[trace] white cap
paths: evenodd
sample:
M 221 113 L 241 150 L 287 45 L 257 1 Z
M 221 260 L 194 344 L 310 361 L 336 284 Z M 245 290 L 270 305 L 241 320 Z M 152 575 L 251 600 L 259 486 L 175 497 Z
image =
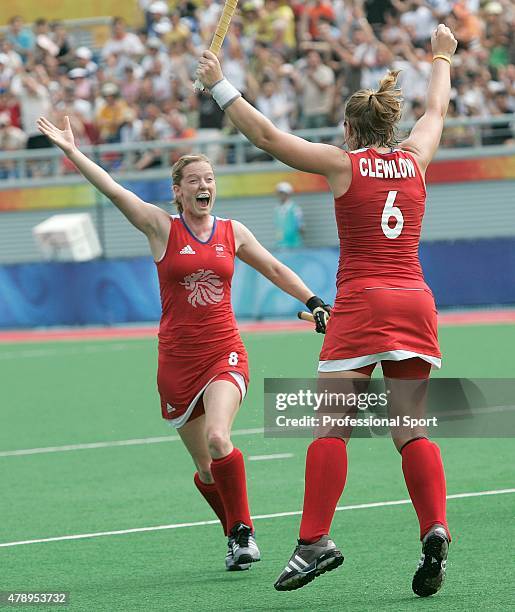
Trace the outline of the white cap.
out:
M 70 79 L 83 78 L 87 77 L 88 76 L 88 72 L 86 69 L 82 68 L 74 68 L 68 72 L 68 76 Z
M 276 185 L 276 192 L 280 193 L 289 194 L 293 193 L 293 188 L 291 184 L 287 182 L 281 182 Z
M 167 14 L 169 10 L 167 3 L 162 0 L 156 0 L 156 1 L 152 3 L 148 9 L 150 13 L 155 14 Z
M 119 93 L 119 89 L 118 87 L 115 83 L 107 82 L 102 85 L 101 90 L 101 94 L 104 96 L 118 95 Z
M 90 60 L 92 59 L 93 53 L 88 47 L 82 46 L 78 48 L 77 48 L 75 52 L 75 56 L 81 59 Z
M 503 8 L 500 2 L 494 1 L 487 3 L 484 9 L 485 13 L 489 14 L 490 15 L 499 15 L 503 12 Z

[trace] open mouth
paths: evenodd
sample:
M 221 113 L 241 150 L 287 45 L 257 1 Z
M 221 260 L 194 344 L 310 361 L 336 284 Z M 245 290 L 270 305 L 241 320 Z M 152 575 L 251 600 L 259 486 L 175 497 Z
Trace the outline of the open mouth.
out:
M 201 208 L 206 208 L 209 206 L 211 198 L 210 194 L 206 192 L 197 195 L 196 198 L 197 204 L 199 204 Z

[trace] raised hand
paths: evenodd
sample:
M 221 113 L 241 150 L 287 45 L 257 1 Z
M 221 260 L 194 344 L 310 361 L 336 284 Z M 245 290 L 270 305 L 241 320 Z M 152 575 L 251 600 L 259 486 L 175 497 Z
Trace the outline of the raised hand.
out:
M 207 89 L 209 89 L 218 82 L 223 79 L 223 75 L 219 61 L 216 55 L 207 49 L 203 53 L 200 59 L 196 74 L 197 77 Z
M 432 34 L 431 40 L 433 55 L 445 55 L 450 59 L 455 52 L 457 47 L 457 41 L 452 32 L 447 26 L 440 24 Z
M 65 118 L 65 126 L 64 130 L 61 130 L 44 117 L 40 117 L 37 122 L 37 126 L 40 132 L 48 138 L 53 144 L 62 149 L 65 154 L 69 156 L 76 150 L 76 147 L 70 121 L 68 115 Z

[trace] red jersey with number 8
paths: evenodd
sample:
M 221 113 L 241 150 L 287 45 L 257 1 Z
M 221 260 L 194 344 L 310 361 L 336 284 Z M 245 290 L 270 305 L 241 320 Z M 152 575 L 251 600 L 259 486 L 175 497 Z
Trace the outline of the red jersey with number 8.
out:
M 174 421 L 178 427 L 185 422 L 208 383 L 220 373 L 233 372 L 242 376 L 247 386 L 249 380 L 247 354 L 239 333 L 231 303 L 231 283 L 234 270 L 235 242 L 231 220 L 214 218 L 212 234 L 206 242 L 199 241 L 188 228 L 182 216 L 175 215 L 171 217 L 170 234 L 165 254 L 157 264 L 161 295 L 162 311 L 159 333 L 158 391 L 161 395 L 162 417 Z
M 348 153 L 352 168 L 352 182 L 347 192 L 335 200 L 335 212 L 340 243 L 340 257 L 337 278 L 337 295 L 320 358 L 319 371 L 334 371 L 358 368 L 382 360 L 400 360 L 419 356 L 439 368 L 440 356 L 437 338 L 436 311 L 433 295 L 424 280 L 418 254 L 422 222 L 425 209 L 426 190 L 423 176 L 413 156 L 408 152 L 396 149 L 383 153 L 367 148 Z

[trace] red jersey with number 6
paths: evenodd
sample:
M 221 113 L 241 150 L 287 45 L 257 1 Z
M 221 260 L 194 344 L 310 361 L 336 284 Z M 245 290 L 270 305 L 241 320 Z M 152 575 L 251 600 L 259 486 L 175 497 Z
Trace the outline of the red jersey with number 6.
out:
M 165 254 L 157 264 L 162 306 L 162 314 L 159 332 L 159 351 L 158 388 L 160 393 L 163 417 L 177 422 L 179 426 L 185 421 L 207 384 L 218 375 L 225 372 L 232 372 L 242 375 L 247 385 L 249 380 L 247 354 L 239 333 L 231 303 L 231 284 L 234 271 L 235 243 L 232 221 L 215 217 L 211 235 L 207 241 L 203 242 L 196 238 L 180 215 L 173 215 L 171 219 L 170 235 Z
M 426 194 L 425 185 L 417 164 L 410 153 L 395 149 L 385 155 L 372 149 L 363 149 L 349 153 L 352 166 L 352 182 L 347 192 L 335 200 L 335 210 L 341 249 L 337 285 L 353 279 L 366 277 L 413 281 L 424 280 L 418 256 L 418 251 Z
M 335 200 L 335 212 L 340 243 L 340 257 L 337 278 L 337 295 L 320 358 L 319 371 L 335 371 L 357 368 L 382 360 L 400 360 L 419 356 L 435 366 L 440 367 L 440 355 L 437 338 L 436 311 L 433 295 L 424 280 L 418 254 L 422 222 L 425 209 L 426 190 L 423 176 L 414 158 L 409 152 L 393 149 L 387 153 L 380 153 L 373 149 L 366 148 L 348 153 L 352 168 L 352 182 L 347 192 Z

